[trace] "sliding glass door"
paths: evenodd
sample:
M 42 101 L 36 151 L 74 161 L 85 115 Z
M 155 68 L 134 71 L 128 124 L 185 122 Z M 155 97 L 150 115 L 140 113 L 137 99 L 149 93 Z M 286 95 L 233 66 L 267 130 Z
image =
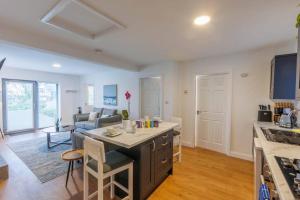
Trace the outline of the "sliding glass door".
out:
M 7 79 L 3 79 L 3 119 L 4 131 L 7 133 L 11 133 L 23 131 L 28 130 L 32 130 L 45 127 L 53 126 L 58 116 L 58 85 L 53 83 L 48 83 L 32 81 L 14 80 Z
M 29 81 L 17 81 L 11 80 L 13 81 L 4 81 L 5 88 L 3 92 L 7 95 L 4 95 L 3 102 L 5 107 L 4 118 L 4 124 L 7 125 L 3 128 L 8 132 L 12 132 L 15 131 L 32 129 L 35 127 L 34 116 L 34 94 L 35 82 Z
M 56 120 L 58 116 L 58 86 L 57 84 L 49 83 L 38 83 L 38 111 L 38 122 L 39 128 L 47 127 L 52 126 L 54 125 Z

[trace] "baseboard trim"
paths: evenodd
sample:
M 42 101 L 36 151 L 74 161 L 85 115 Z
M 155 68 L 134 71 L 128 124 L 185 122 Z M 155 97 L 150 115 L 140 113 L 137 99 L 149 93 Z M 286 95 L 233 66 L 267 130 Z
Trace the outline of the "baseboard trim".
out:
M 229 156 L 245 160 L 252 161 L 253 161 L 253 156 L 248 154 L 238 152 L 234 151 L 230 151 Z
M 182 145 L 187 147 L 194 148 L 195 147 L 193 143 L 192 142 L 182 141 Z

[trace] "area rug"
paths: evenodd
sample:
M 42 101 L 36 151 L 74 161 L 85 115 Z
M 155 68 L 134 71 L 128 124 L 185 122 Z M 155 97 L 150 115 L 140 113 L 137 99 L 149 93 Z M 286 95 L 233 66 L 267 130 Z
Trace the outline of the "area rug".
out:
M 9 143 L 8 145 L 11 149 L 27 166 L 37 177 L 42 183 L 44 183 L 62 175 L 66 173 L 68 169 L 68 162 L 63 161 L 61 158 L 61 154 L 65 151 L 71 149 L 71 145 L 60 145 L 48 150 L 47 145 L 46 137 L 41 137 L 36 139 L 17 142 L 15 143 Z M 59 141 L 67 139 L 70 137 L 69 133 L 62 133 L 58 135 L 51 136 L 52 141 Z M 75 162 L 74 168 L 78 168 L 80 165 Z

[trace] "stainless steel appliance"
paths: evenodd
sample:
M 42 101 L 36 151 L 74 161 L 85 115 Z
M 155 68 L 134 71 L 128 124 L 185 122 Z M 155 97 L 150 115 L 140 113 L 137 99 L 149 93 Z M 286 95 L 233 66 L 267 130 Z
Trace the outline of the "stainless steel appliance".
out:
M 300 200 L 300 160 L 298 159 L 290 159 L 282 157 L 275 157 L 276 160 L 285 178 L 287 183 L 288 183 L 289 187 L 293 194 L 296 200 Z

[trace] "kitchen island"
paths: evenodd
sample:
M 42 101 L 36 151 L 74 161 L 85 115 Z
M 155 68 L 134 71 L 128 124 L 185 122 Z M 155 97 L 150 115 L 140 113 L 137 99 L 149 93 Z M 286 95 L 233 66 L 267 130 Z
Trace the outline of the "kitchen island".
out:
M 295 198 L 287 183 L 287 182 L 274 156 L 284 157 L 292 159 L 300 159 L 300 146 L 275 142 L 271 142 L 267 140 L 261 128 L 273 129 L 278 130 L 288 130 L 277 126 L 272 123 L 267 123 L 255 122 L 253 128 L 255 138 L 254 141 L 254 153 L 256 149 L 260 149 L 263 153 L 262 158 L 263 156 L 268 165 L 270 169 L 280 200 L 291 200 Z M 256 155 L 254 157 L 259 158 L 257 159 L 254 158 L 256 164 L 255 165 L 256 175 L 255 177 L 256 197 L 258 193 L 258 189 L 260 185 L 260 180 L 258 176 L 262 171 L 262 166 L 259 160 L 260 155 Z
M 116 150 L 130 157 L 134 160 L 134 173 L 133 177 L 134 199 L 137 200 L 142 200 L 147 198 L 164 180 L 168 175 L 172 174 L 173 168 L 173 129 L 179 124 L 168 122 L 162 122 L 158 128 L 146 128 L 136 129 L 136 133 L 122 133 L 121 135 L 114 137 L 109 137 L 105 135 L 106 129 L 111 127 L 96 129 L 85 132 L 87 136 L 103 141 L 105 145 L 106 151 L 111 150 Z M 121 175 L 115 178 L 126 186 L 127 186 L 127 173 Z

